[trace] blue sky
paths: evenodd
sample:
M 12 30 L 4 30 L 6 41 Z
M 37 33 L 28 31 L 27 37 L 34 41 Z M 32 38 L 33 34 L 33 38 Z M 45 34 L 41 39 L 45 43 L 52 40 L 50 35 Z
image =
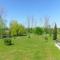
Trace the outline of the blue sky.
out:
M 3 6 L 5 11 L 4 14 L 5 16 L 6 14 L 5 19 L 7 20 L 7 24 L 9 24 L 10 21 L 14 19 L 26 26 L 27 26 L 27 16 L 31 18 L 33 16 L 34 17 L 34 21 L 35 23 L 33 24 L 40 25 L 38 26 L 43 25 L 44 17 L 46 16 L 50 17 L 50 21 L 49 21 L 52 25 L 56 22 L 59 28 L 60 26 L 60 0 L 0 0 L 0 6 Z

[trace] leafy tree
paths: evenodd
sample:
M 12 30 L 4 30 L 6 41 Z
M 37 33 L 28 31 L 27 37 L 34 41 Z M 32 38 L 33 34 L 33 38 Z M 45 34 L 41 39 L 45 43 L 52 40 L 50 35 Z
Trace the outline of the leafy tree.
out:
M 39 27 L 36 27 L 35 29 L 35 33 L 39 35 L 43 34 L 43 29 Z
M 10 34 L 13 36 L 24 35 L 22 34 L 26 33 L 24 26 L 20 24 L 15 20 L 13 20 L 10 24 Z
M 56 22 L 54 27 L 53 34 L 53 40 L 56 40 L 57 38 L 57 27 Z
M 25 35 L 26 34 L 26 30 L 24 26 L 22 24 L 18 24 L 17 29 L 17 35 Z
M 10 27 L 10 32 L 11 36 L 16 36 L 17 34 L 18 25 L 17 21 L 13 20 L 12 22 L 11 20 Z

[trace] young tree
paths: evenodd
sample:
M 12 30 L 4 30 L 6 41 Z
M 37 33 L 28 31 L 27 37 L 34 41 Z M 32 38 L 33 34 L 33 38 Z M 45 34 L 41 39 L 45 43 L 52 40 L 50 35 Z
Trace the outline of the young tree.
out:
M 45 17 L 44 28 L 44 36 L 45 40 L 48 40 L 49 28 L 49 17 Z
M 47 34 L 48 33 L 49 23 L 49 18 L 47 17 L 45 17 L 44 28 L 45 33 Z
M 28 23 L 28 28 L 27 26 L 28 30 L 28 38 L 30 38 L 30 21 L 29 17 L 27 17 Z
M 56 22 L 54 27 L 53 34 L 53 40 L 57 40 L 57 27 Z
M 51 25 L 49 25 L 48 32 L 49 32 L 49 36 L 52 36 L 52 30 Z
M 4 9 L 1 5 L 0 7 L 0 36 L 1 38 L 4 33 L 5 33 L 6 23 L 3 16 L 4 16 Z
M 33 29 L 34 21 L 34 17 L 32 15 L 32 21 L 31 26 Z
M 5 32 L 6 26 L 4 19 L 0 16 L 0 37 L 2 37 Z

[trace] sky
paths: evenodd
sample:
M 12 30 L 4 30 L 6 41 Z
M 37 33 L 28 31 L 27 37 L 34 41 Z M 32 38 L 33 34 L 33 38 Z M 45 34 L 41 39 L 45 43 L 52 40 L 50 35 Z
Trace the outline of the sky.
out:
M 39 26 L 43 25 L 44 21 L 44 17 L 49 17 L 49 22 L 52 26 L 56 21 L 58 27 L 60 27 L 60 0 L 0 0 L 0 7 L 3 7 L 4 9 L 4 17 L 7 21 L 7 25 L 9 25 L 9 23 L 13 20 L 17 20 L 17 21 L 25 26 L 27 26 L 27 22 L 28 24 L 27 20 L 28 18 L 26 17 L 29 17 L 30 21 L 31 24 L 31 20 L 32 16 L 34 20 L 33 19 L 34 23 L 34 25 Z

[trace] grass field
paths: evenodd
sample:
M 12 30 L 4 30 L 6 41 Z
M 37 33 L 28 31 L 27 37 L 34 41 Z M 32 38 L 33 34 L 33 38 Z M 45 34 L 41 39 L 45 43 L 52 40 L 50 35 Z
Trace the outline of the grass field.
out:
M 31 35 L 31 38 L 29 38 L 26 36 L 24 36 L 12 38 L 12 43 L 13 41 L 14 45 L 8 46 L 4 45 L 4 43 L 3 39 L 0 39 L 0 60 L 60 60 L 60 51 L 56 46 L 55 48 L 54 41 L 49 37 L 48 36 L 48 40 L 43 40 L 45 39 L 41 36 L 35 35 Z

